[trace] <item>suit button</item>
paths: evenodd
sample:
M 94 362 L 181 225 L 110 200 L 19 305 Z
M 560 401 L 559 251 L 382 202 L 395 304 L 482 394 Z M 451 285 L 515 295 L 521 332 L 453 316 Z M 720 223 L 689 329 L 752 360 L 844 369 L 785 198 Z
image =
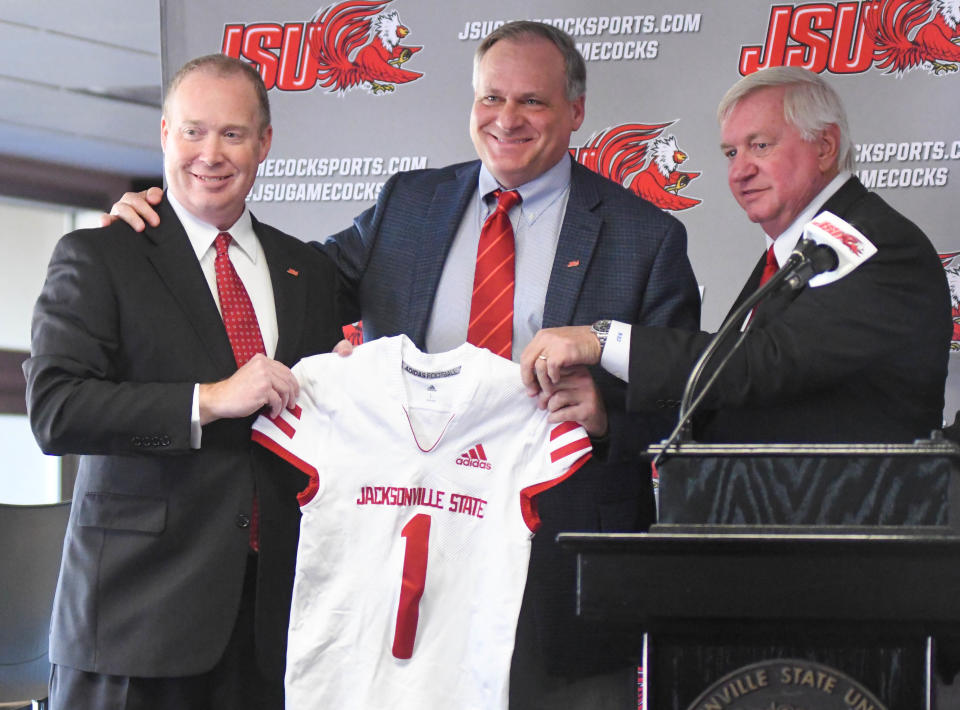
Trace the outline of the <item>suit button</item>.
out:
M 161 438 L 161 446 L 165 447 L 170 446 L 171 442 L 170 438 L 166 436 L 165 436 Z
M 136 447 L 138 447 L 142 446 L 142 442 L 140 437 L 136 436 L 135 436 L 131 438 L 131 444 Z
M 250 525 L 250 518 L 248 514 L 239 513 L 235 519 L 235 523 L 238 528 L 248 528 Z

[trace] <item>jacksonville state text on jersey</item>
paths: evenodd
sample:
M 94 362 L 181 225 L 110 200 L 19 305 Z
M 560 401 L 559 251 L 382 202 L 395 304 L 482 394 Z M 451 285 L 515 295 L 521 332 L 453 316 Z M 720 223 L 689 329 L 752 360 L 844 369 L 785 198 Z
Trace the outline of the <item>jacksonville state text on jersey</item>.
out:
M 310 475 L 310 485 L 301 495 L 302 520 L 288 642 L 286 688 L 288 709 L 392 710 L 442 708 L 489 710 L 507 707 L 509 667 L 533 532 L 539 523 L 532 497 L 567 477 L 590 457 L 588 434 L 577 424 L 551 425 L 522 387 L 518 365 L 467 344 L 443 354 L 422 354 L 404 335 L 363 344 L 346 359 L 332 354 L 306 358 L 293 369 L 302 387 L 297 407 L 274 420 L 259 417 L 252 437 Z

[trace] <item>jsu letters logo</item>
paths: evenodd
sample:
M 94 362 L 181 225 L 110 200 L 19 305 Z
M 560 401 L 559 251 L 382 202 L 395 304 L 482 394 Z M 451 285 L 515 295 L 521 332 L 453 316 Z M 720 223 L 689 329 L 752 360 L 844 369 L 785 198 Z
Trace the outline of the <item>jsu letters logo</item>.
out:
M 702 200 L 681 195 L 680 191 L 702 173 L 680 171 L 679 167 L 689 156 L 679 148 L 675 135 L 663 135 L 663 131 L 675 122 L 659 124 L 620 124 L 595 133 L 583 146 L 569 149 L 577 161 L 601 175 L 610 179 L 665 210 L 683 210 L 699 204 Z
M 862 242 L 858 237 L 843 230 L 838 227 L 829 220 L 821 220 L 813 223 L 816 226 L 822 229 L 839 240 L 851 253 L 858 256 L 862 254 L 864 250 Z
M 739 70 L 743 76 L 771 66 L 799 66 L 817 73 L 851 74 L 865 72 L 873 66 L 900 74 L 910 69 L 921 67 L 936 75 L 954 74 L 960 66 L 960 31 L 960 0 L 862 0 L 858 2 L 784 4 L 772 6 L 764 45 L 741 46 Z
M 279 23 L 229 24 L 224 27 L 222 53 L 247 60 L 257 66 L 268 90 L 305 91 L 318 85 L 341 94 L 360 86 L 375 95 L 394 91 L 397 85 L 420 79 L 422 73 L 402 68 L 422 46 L 405 46 L 400 43 L 411 31 L 401 23 L 398 11 L 382 12 L 390 0 L 348 0 L 320 9 L 307 23 Z

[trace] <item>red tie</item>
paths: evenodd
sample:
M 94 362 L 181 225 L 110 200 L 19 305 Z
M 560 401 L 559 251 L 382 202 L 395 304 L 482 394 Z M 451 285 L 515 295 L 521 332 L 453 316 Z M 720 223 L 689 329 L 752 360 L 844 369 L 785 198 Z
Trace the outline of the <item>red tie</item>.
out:
M 242 366 L 257 353 L 266 354 L 256 314 L 249 296 L 229 257 L 228 251 L 232 238 L 230 234 L 222 231 L 216 238 L 214 243 L 216 252 L 215 265 L 216 279 L 223 320 L 238 368 Z M 252 504 L 250 527 L 250 547 L 255 551 L 259 551 L 259 510 L 258 499 L 255 492 Z
M 759 285 L 761 287 L 767 283 L 779 269 L 779 267 L 774 250 L 774 245 L 771 245 L 766 254 L 766 260 Z
M 766 260 L 759 284 L 758 288 L 764 286 L 778 271 L 779 267 L 774 250 L 774 245 L 771 245 L 766 253 Z M 745 322 L 746 324 L 752 319 L 755 314 L 757 306 L 754 306 Z
M 518 192 L 497 190 L 492 193 L 498 200 L 496 208 L 483 225 L 479 240 L 467 340 L 475 346 L 486 348 L 495 354 L 510 359 L 512 350 L 515 248 L 513 228 L 509 218 L 509 210 L 522 200 Z

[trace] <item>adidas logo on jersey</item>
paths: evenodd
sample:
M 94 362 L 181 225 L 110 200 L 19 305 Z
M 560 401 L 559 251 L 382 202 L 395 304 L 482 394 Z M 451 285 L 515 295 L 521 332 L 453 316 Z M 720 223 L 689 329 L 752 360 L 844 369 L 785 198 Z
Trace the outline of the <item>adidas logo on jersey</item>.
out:
M 492 469 L 492 465 L 488 461 L 484 450 L 482 444 L 479 443 L 468 451 L 460 455 L 456 460 L 456 464 L 467 467 L 484 469 L 488 470 Z

